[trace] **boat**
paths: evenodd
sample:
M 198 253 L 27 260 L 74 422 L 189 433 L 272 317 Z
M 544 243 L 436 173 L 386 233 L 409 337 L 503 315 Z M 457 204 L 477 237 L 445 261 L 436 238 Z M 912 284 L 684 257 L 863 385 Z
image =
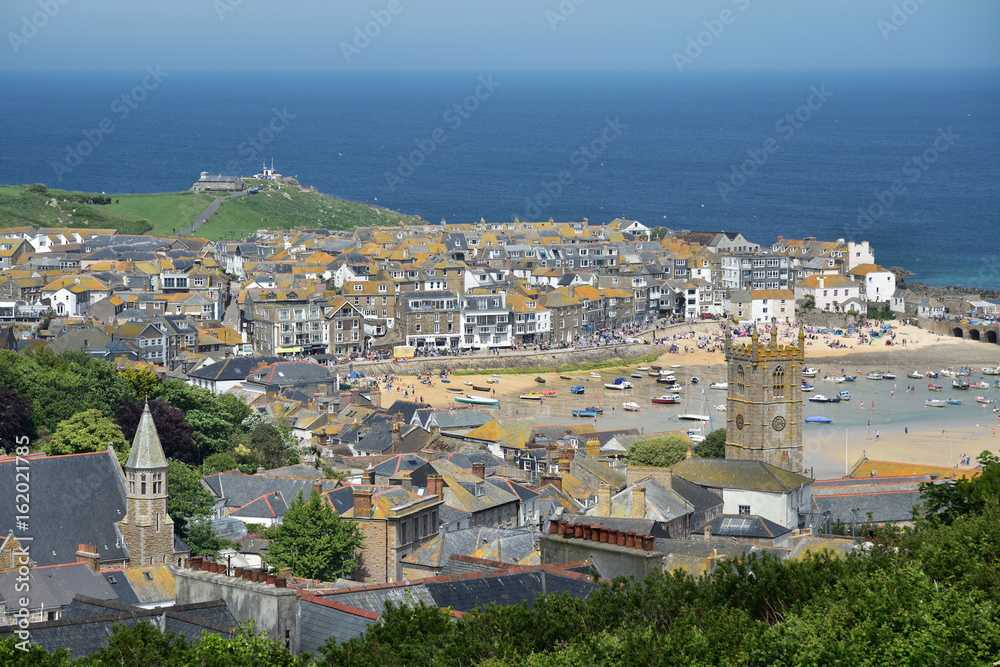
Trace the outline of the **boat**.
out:
M 802 377 L 815 378 L 818 374 L 818 370 L 812 367 L 808 367 L 802 371 Z
M 985 381 L 978 381 L 980 382 L 971 383 L 970 386 L 971 388 L 982 389 L 989 389 L 990 387 L 989 383 Z
M 640 407 L 637 403 L 629 401 L 622 404 L 623 410 L 631 412 L 640 411 Z
M 669 367 L 673 369 L 679 368 L 681 368 L 684 366 L 681 364 L 674 364 Z
M 710 421 L 710 417 L 707 415 L 703 415 L 691 413 L 685 413 L 678 416 L 678 420 L 697 421 L 701 421 L 706 422 Z
M 995 381 L 993 386 L 997 388 L 1000 388 L 1000 380 L 997 380 Z
M 652 370 L 658 371 L 662 369 L 662 366 L 655 365 L 651 365 L 650 364 L 649 369 Z
M 599 415 L 603 414 L 603 408 L 594 406 L 588 406 L 585 410 L 593 412 Z
M 539 376 L 534 379 L 534 381 L 537 383 L 543 384 L 547 381 L 545 379 L 540 376 Z
M 842 401 L 848 401 L 851 399 L 851 395 L 849 391 L 843 390 L 845 391 L 840 391 L 838 394 L 838 398 Z
M 925 373 L 925 377 L 931 379 L 935 379 L 939 377 L 939 373 L 929 370 Z
M 726 405 L 722 404 L 715 406 L 715 410 L 720 412 L 724 412 L 727 410 Z
M 942 407 L 942 408 L 946 406 L 946 401 L 939 399 L 929 399 L 925 401 L 925 407 Z
M 812 385 L 804 384 L 801 387 L 801 391 L 804 392 L 811 392 L 816 388 Z
M 940 385 L 938 385 L 931 383 L 928 386 L 928 390 L 937 392 L 941 392 L 944 388 Z
M 837 383 L 841 383 L 846 381 L 846 376 L 827 376 L 823 378 L 823 381 L 828 382 Z
M 977 396 L 976 398 L 975 396 L 975 402 L 983 404 L 987 404 L 991 403 L 991 400 L 985 397 L 981 396 Z
M 833 419 L 827 417 L 821 416 L 816 416 L 812 417 L 808 417 L 803 420 L 807 423 L 821 423 L 826 424 L 833 423 Z
M 893 380 L 898 379 L 896 375 L 892 373 L 887 372 L 882 374 L 882 379 L 887 380 Z
M 658 397 L 651 398 L 651 403 L 656 404 L 666 404 L 670 405 L 675 404 L 680 404 L 681 400 L 681 396 L 678 394 L 665 394 Z
M 646 372 L 644 371 L 648 371 L 652 368 L 649 366 L 638 366 L 636 371 L 641 371 Z
M 467 382 L 463 382 L 464 385 L 469 386 L 473 386 L 473 382 L 469 381 L 465 381 Z
M 668 386 L 663 389 L 666 391 L 675 392 L 683 390 L 683 386 L 675 383 L 675 384 L 668 385 Z
M 447 383 L 445 384 L 452 382 L 449 380 L 445 379 L 441 379 L 440 382 L 443 383 Z
M 961 399 L 948 399 L 947 402 L 950 405 L 962 405 L 963 403 Z
M 985 368 L 985 367 L 981 369 L 982 374 L 988 376 L 995 376 L 1000 375 L 1000 367 L 994 368 Z
M 500 382 L 500 379 L 491 378 L 486 380 L 487 384 L 496 384 Z
M 613 383 L 604 383 L 605 388 L 617 390 L 632 389 L 633 387 L 632 383 L 627 381 L 623 378 L 616 378 Z
M 882 380 L 884 376 L 881 372 L 874 372 L 866 374 L 866 379 L 871 380 Z
M 495 406 L 499 406 L 499 400 L 487 397 L 475 396 L 476 395 L 467 394 L 463 397 L 458 397 L 453 400 L 458 403 L 463 403 L 476 405 Z
M 844 380 L 846 381 L 844 382 L 856 382 L 857 378 L 857 376 L 845 376 Z
M 446 387 L 446 391 L 457 393 L 464 393 L 464 390 L 460 388 L 454 387 Z
M 544 397 L 538 392 L 530 392 L 526 394 L 522 394 L 518 397 L 521 399 L 528 400 L 540 400 Z
M 631 373 L 629 377 L 641 379 L 644 377 L 642 373 L 635 372 L 637 373 Z
M 957 373 L 953 370 L 949 368 L 950 369 L 943 369 L 939 371 L 939 375 L 947 377 L 953 377 L 951 378 L 957 377 Z
M 700 382 L 700 378 L 696 376 L 692 376 L 690 379 L 690 383 L 693 384 L 699 384 Z
M 481 391 L 488 392 L 492 390 L 488 387 L 477 385 L 473 385 L 473 389 L 476 391 Z
M 704 442 L 705 436 L 698 431 L 693 429 L 686 430 L 686 434 L 693 444 Z
M 577 395 L 582 395 L 585 393 L 585 389 L 583 385 L 576 385 L 570 389 L 571 393 Z
M 924 377 L 921 373 L 914 371 L 912 371 L 906 374 L 908 378 L 917 379 L 921 379 Z
M 677 384 L 676 378 L 669 376 L 661 376 L 656 379 L 656 383 L 672 385 Z
M 842 400 L 838 397 L 827 397 L 821 394 L 816 395 L 811 397 L 807 400 L 811 402 L 824 403 L 838 403 Z
M 572 378 L 573 377 L 560 375 L 560 379 L 572 381 L 574 379 Z
M 971 386 L 969 382 L 956 379 L 952 381 L 952 388 L 962 390 L 968 390 Z
M 557 395 L 557 391 L 553 390 L 546 390 L 541 392 L 544 397 L 553 397 Z
M 500 378 L 503 377 L 499 374 L 492 374 L 492 377 L 496 378 Z
M 572 410 L 572 416 L 576 417 L 591 418 L 596 418 L 597 413 L 589 410 Z
M 655 370 L 652 370 L 648 371 L 648 376 L 653 377 L 658 377 L 661 375 L 661 371 Z
M 728 381 L 723 381 L 721 382 L 714 382 L 709 385 L 709 389 L 724 390 L 728 390 Z
M 595 372 L 591 372 L 590 375 L 591 378 L 601 378 L 601 376 L 600 374 Z

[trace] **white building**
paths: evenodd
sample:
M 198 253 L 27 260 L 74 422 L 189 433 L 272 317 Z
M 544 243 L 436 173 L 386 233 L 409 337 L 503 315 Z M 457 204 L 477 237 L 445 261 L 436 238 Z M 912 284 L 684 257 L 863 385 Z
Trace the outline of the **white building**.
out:
M 875 264 L 862 264 L 851 269 L 849 273 L 854 280 L 858 281 L 861 287 L 861 296 L 863 300 L 871 302 L 882 302 L 891 301 L 896 289 L 896 281 L 894 273 Z
M 797 283 L 794 290 L 795 299 L 799 300 L 811 295 L 814 299 L 816 308 L 822 310 L 849 310 L 850 301 L 856 303 L 860 302 L 860 285 L 844 276 L 830 276 L 814 275 Z

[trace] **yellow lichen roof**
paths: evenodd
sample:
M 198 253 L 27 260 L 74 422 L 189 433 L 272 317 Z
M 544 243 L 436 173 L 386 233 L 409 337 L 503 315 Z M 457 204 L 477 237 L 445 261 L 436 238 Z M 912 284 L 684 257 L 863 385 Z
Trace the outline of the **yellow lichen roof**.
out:
M 750 290 L 751 298 L 757 300 L 783 299 L 794 300 L 794 293 L 792 290 L 770 289 L 764 290 Z
M 108 286 L 97 279 L 87 275 L 66 275 L 51 282 L 41 289 L 44 291 L 57 291 L 64 288 L 72 288 L 78 284 L 82 290 L 107 290 Z
M 813 275 L 803 280 L 799 281 L 798 285 L 802 287 L 814 289 L 843 288 L 858 287 L 857 283 L 844 276 L 834 275 Z
M 851 469 L 850 477 L 896 477 L 936 475 L 941 479 L 950 479 L 954 477 L 959 479 L 977 477 L 983 470 L 979 467 L 965 468 L 937 466 L 920 464 L 879 461 L 862 458 Z M 874 470 L 875 475 L 871 475 Z
M 175 582 L 173 574 L 167 565 L 162 564 L 150 566 L 126 568 L 122 571 L 139 600 L 141 604 L 170 600 L 175 597 Z
M 853 275 L 866 275 L 870 273 L 888 273 L 888 271 L 882 267 L 876 264 L 866 263 L 858 266 L 848 272 Z

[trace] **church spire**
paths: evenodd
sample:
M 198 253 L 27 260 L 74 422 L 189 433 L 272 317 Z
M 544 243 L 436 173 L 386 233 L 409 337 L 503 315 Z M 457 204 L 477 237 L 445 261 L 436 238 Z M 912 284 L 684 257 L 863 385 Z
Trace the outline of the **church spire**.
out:
M 168 464 L 161 445 L 148 402 L 146 402 L 139 423 L 128 460 L 125 466 L 126 469 L 143 469 L 148 470 L 160 468 L 167 468 Z

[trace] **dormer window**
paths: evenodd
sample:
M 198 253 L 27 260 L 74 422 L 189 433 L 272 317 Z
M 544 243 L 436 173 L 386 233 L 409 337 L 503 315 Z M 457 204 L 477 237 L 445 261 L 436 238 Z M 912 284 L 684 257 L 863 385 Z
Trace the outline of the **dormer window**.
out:
M 359 283 L 358 283 L 353 286 L 354 291 L 358 291 L 358 292 L 362 291 L 362 285 Z

